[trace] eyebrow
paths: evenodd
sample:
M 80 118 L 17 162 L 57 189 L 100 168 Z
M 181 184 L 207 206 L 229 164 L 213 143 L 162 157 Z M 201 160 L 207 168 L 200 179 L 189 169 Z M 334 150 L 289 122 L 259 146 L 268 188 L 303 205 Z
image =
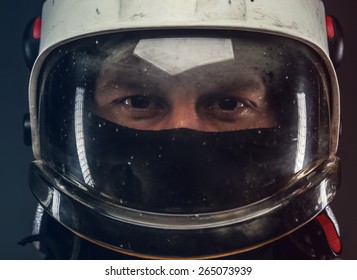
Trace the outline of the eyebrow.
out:
M 127 93 L 140 94 L 151 93 L 149 92 L 154 91 L 157 93 L 163 91 L 158 87 L 156 87 L 157 83 L 148 80 L 144 82 L 133 79 L 128 79 L 116 76 L 108 79 L 104 79 L 104 82 L 97 84 L 95 94 L 98 95 L 105 96 L 110 95 L 114 96 L 123 95 Z
M 256 92 L 265 89 L 265 84 L 261 81 L 251 79 L 249 80 L 242 80 L 244 81 L 235 80 L 234 82 L 230 81 L 224 82 L 226 81 L 220 81 L 216 83 L 210 85 L 202 86 L 200 87 L 202 92 L 203 91 L 209 93 L 214 93 L 220 91 L 224 91 L 224 93 L 230 92 L 241 91 L 252 91 Z
M 188 79 L 190 84 L 192 83 L 198 95 L 215 94 L 222 92 L 222 94 L 232 94 L 236 91 L 241 93 L 245 92 L 256 93 L 261 92 L 264 94 L 259 94 L 255 96 L 265 96 L 265 84 L 261 77 L 255 74 L 249 75 L 244 75 L 232 73 L 229 76 L 220 74 L 211 69 L 210 73 L 200 72 L 204 75 L 191 75 L 195 73 L 185 73 L 181 75 L 168 77 L 144 75 L 143 69 L 129 67 L 124 64 L 114 63 L 116 69 L 109 67 L 102 71 L 101 77 L 97 78 L 96 94 L 105 95 L 118 95 L 121 89 L 123 91 L 144 91 L 148 92 L 153 91 L 158 94 L 162 95 L 164 91 L 163 86 L 165 83 L 165 89 L 171 90 L 173 83 L 169 80 L 174 79 L 179 83 L 184 86 Z M 201 82 L 199 87 L 197 87 L 197 82 Z M 126 69 L 122 69 L 123 65 Z

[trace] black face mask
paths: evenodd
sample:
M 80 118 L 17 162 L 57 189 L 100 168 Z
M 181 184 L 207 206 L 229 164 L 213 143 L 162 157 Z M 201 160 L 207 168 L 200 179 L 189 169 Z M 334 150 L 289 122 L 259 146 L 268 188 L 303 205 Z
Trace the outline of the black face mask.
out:
M 293 151 L 290 143 L 291 139 L 283 138 L 279 133 L 279 129 L 255 129 L 243 131 L 227 132 L 201 132 L 188 129 L 173 129 L 161 131 L 148 131 L 136 130 L 120 126 L 91 114 L 89 119 L 85 120 L 86 148 L 89 168 L 94 184 L 94 190 L 104 196 L 109 197 L 111 201 L 126 207 L 142 210 L 155 212 L 188 214 L 227 210 L 243 206 L 257 201 L 272 194 L 283 185 L 285 178 L 294 173 L 294 165 L 287 161 Z M 271 162 L 273 157 L 280 160 Z

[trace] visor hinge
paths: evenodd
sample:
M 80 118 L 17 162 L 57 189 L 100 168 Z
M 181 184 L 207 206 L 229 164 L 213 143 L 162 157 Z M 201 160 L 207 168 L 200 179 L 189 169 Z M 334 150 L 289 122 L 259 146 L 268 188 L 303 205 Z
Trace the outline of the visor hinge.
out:
M 343 59 L 344 53 L 344 42 L 342 29 L 341 25 L 337 19 L 335 17 L 331 16 L 326 16 L 326 29 L 328 41 L 328 44 L 330 55 L 331 60 L 336 68 L 337 67 L 339 66 Z
M 25 61 L 28 67 L 31 69 L 37 57 L 39 52 L 41 33 L 41 19 L 42 18 L 38 17 L 29 22 L 26 27 L 23 36 L 23 49 Z

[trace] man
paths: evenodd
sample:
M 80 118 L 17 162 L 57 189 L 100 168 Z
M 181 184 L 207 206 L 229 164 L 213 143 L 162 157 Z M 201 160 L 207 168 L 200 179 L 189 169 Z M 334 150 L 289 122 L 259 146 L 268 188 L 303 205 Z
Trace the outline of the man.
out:
M 40 53 L 33 68 L 30 86 L 32 140 L 36 159 L 31 168 L 31 187 L 40 204 L 35 221 L 36 237 L 48 258 L 199 258 L 304 258 L 334 258 L 341 250 L 337 225 L 328 205 L 334 197 L 339 183 L 339 161 L 335 156 L 339 126 L 339 111 L 337 78 L 329 56 L 323 3 L 319 0 L 297 1 L 164 1 L 74 1 L 46 1 L 44 5 Z M 327 28 L 335 28 L 330 21 Z
M 251 57 L 247 54 L 251 49 L 237 37 L 235 40 L 214 38 L 181 38 L 138 39 L 125 46 L 125 52 L 114 51 L 106 60 L 99 73 L 100 77 L 96 84 L 95 112 L 107 119 L 120 124 L 138 129 L 153 130 L 160 130 L 174 128 L 190 128 L 202 131 L 230 131 L 257 128 L 274 127 L 275 123 L 272 109 L 268 105 L 265 81 L 269 79 L 267 73 L 273 72 L 271 58 Z M 268 51 L 266 47 L 256 44 L 262 54 Z M 256 70 L 246 68 L 252 65 L 257 65 Z M 119 101 L 116 106 L 112 106 L 112 101 Z M 200 52 L 192 56 L 192 51 Z M 266 64 L 262 68 L 261 63 Z

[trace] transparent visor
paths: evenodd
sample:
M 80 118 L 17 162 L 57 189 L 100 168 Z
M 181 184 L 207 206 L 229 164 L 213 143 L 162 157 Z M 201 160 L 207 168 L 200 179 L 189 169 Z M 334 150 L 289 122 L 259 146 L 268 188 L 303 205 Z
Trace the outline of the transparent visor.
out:
M 180 214 L 212 213 L 240 208 L 274 196 L 291 183 L 298 173 L 316 166 L 329 155 L 329 117 L 326 78 L 318 56 L 307 47 L 292 40 L 270 35 L 233 32 L 169 32 L 136 32 L 106 35 L 78 40 L 54 50 L 45 62 L 39 81 L 38 102 L 40 149 L 43 162 L 95 198 L 123 208 L 153 213 Z

